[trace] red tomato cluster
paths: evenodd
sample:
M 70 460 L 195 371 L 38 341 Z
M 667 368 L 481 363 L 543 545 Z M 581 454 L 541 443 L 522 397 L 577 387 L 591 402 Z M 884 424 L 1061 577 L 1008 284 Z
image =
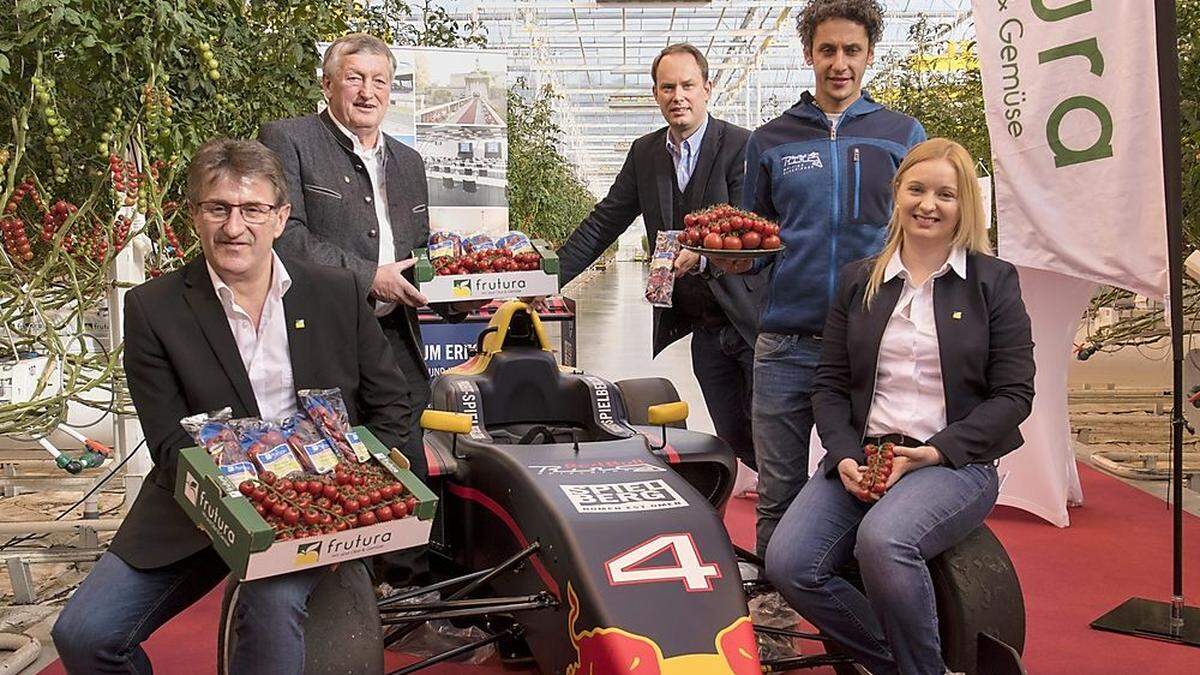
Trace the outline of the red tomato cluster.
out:
M 710 249 L 735 250 L 751 249 L 772 250 L 780 248 L 779 226 L 750 212 L 743 211 L 729 205 L 719 205 L 684 216 L 684 229 L 681 239 L 682 244 Z
M 48 243 L 53 240 L 57 231 L 65 222 L 71 214 L 75 213 L 78 209 L 72 204 L 60 199 L 48 210 L 43 215 L 43 225 L 41 235 L 41 240 Z
M 12 257 L 27 262 L 33 260 L 33 254 L 26 230 L 26 222 L 15 214 L 20 203 L 28 196 L 38 210 L 43 208 L 43 203 L 36 187 L 30 179 L 26 179 L 15 188 L 4 208 L 5 217 L 0 222 L 0 231 L 2 231 L 4 247 Z
M 503 249 L 489 249 L 459 256 L 443 256 L 435 258 L 431 261 L 438 275 L 476 274 L 515 271 L 529 271 L 539 269 L 541 258 L 539 254 L 531 252 L 517 253 Z
M 332 475 L 320 476 L 305 475 L 287 479 L 278 478 L 270 472 L 262 472 L 256 480 L 245 480 L 239 486 L 239 491 L 253 502 L 255 510 L 275 529 L 275 542 L 322 535 L 402 518 L 415 514 L 417 499 L 380 466 L 372 463 L 361 464 L 341 463 Z
M 865 490 L 877 496 L 882 495 L 885 491 L 887 482 L 892 472 L 894 456 L 894 445 L 890 443 L 885 443 L 880 447 L 870 443 L 864 447 L 867 463 L 867 469 L 860 478 L 860 487 Z

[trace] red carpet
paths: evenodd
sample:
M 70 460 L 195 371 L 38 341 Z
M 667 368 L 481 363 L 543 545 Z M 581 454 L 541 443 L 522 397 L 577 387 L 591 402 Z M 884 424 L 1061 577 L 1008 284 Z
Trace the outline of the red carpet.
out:
M 1066 673 L 1073 675 L 1182 674 L 1200 673 L 1200 648 L 1192 648 L 1091 630 L 1087 624 L 1132 595 L 1166 600 L 1171 589 L 1170 514 L 1161 501 L 1080 464 L 1086 506 L 1071 512 L 1072 527 L 1060 530 L 1018 510 L 999 507 L 988 521 L 1013 558 L 1022 583 L 1027 609 L 1026 667 L 1031 674 Z M 146 644 L 157 671 L 164 674 L 215 672 L 215 633 L 221 595 L 215 591 L 158 631 Z M 1185 590 L 1190 605 L 1200 605 L 1200 519 L 1185 514 Z M 753 502 L 733 499 L 725 520 L 736 543 L 751 549 L 753 541 Z M 495 666 L 470 667 L 449 663 L 425 671 L 437 675 L 464 673 L 483 675 L 515 672 Z M 412 660 L 389 654 L 390 668 Z M 42 671 L 43 675 L 64 673 L 58 662 Z

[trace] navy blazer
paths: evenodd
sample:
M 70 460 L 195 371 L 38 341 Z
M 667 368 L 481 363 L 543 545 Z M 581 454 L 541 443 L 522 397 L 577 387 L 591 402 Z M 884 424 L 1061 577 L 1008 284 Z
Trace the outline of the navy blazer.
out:
M 643 218 L 651 251 L 655 247 L 657 231 L 677 229 L 673 219 L 674 210 L 675 168 L 666 147 L 668 127 L 663 127 L 635 140 L 619 173 L 605 198 L 599 202 L 558 251 L 561 265 L 560 281 L 564 285 L 577 276 L 604 253 L 640 214 Z M 692 198 L 681 206 L 684 214 L 718 203 L 740 204 L 742 195 L 745 149 L 750 131 L 710 115 L 695 171 L 690 180 L 695 186 L 688 195 Z M 756 274 L 703 276 L 722 310 L 749 345 L 754 346 L 759 313 L 766 298 L 770 269 Z M 655 307 L 653 313 L 653 356 L 691 332 L 690 322 L 682 320 L 672 308 Z
M 1011 264 L 989 255 L 968 253 L 966 280 L 951 272 L 934 279 L 934 308 L 946 405 L 947 427 L 927 440 L 955 469 L 971 463 L 992 461 L 1023 445 L 1018 426 L 1031 412 L 1035 369 L 1030 321 L 1022 299 L 1017 271 Z M 905 283 L 899 276 L 882 285 L 868 312 L 863 305 L 863 295 L 873 260 L 867 259 L 844 266 L 823 333 L 821 358 L 813 384 L 812 403 L 817 430 L 828 453 L 822 467 L 831 476 L 842 459 L 854 458 L 865 464 L 862 444 L 874 391 L 880 342 Z

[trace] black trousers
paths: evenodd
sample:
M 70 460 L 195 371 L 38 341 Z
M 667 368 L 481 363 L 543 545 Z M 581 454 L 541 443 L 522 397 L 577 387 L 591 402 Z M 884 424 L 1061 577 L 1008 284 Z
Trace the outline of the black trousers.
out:
M 754 350 L 733 326 L 728 324 L 718 327 L 698 327 L 694 329 L 691 346 L 692 364 L 717 435 L 731 446 L 737 458 L 750 468 L 757 470 L 751 426 L 751 410 Z
M 401 449 L 412 465 L 412 469 L 423 481 L 427 474 L 427 463 L 424 451 L 422 430 L 420 426 L 420 418 L 430 401 L 431 391 L 427 371 L 423 363 L 416 360 L 410 331 L 406 322 L 405 312 L 399 308 L 380 319 L 381 327 L 391 346 L 398 365 L 408 384 L 410 395 L 410 402 L 413 410 L 407 447 Z M 418 353 L 423 353 L 423 346 L 418 335 L 415 347 Z

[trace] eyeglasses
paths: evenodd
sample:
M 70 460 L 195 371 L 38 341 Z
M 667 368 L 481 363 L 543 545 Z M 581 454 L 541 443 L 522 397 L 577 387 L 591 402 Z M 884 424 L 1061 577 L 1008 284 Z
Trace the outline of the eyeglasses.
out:
M 226 222 L 231 216 L 234 209 L 239 210 L 243 221 L 250 224 L 261 224 L 266 222 L 271 214 L 279 207 L 274 205 L 254 202 L 237 204 L 233 204 L 220 201 L 204 201 L 197 204 L 198 211 L 201 218 L 212 224 L 218 224 Z

